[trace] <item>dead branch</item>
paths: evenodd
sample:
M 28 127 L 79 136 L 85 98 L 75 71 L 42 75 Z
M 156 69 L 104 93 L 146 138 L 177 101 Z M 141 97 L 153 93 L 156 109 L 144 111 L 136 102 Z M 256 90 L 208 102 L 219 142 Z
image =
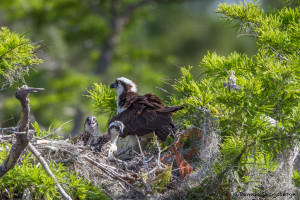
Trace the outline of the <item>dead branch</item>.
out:
M 143 163 L 147 172 L 148 176 L 148 180 L 147 183 L 144 183 L 146 188 L 146 195 L 149 194 L 153 193 L 152 192 L 151 185 L 150 187 L 151 179 L 151 175 L 149 171 L 148 164 L 146 161 L 146 159 L 143 153 L 140 143 L 139 139 L 136 135 L 136 137 L 140 151 L 142 157 Z M 143 178 L 142 179 L 143 181 Z
M 161 168 L 161 164 L 163 164 L 159 161 L 161 161 L 161 154 L 162 152 L 161 147 L 158 141 L 158 139 L 156 135 L 154 135 L 155 137 L 156 145 L 158 149 L 158 153 L 157 166 L 160 170 Z
M 68 200 L 72 200 L 70 196 L 66 193 L 58 181 L 55 177 L 53 173 L 51 171 L 47 163 L 38 150 L 30 143 L 28 145 L 28 149 L 32 152 L 42 165 L 47 173 L 54 181 L 58 188 L 61 195 L 62 195 L 64 199 Z
M 117 200 L 111 195 L 109 195 L 111 194 L 103 189 L 100 191 L 104 191 L 102 192 L 112 200 Z
M 40 138 L 41 139 L 45 139 L 53 135 L 59 131 L 62 130 L 64 125 L 72 121 L 73 120 L 70 120 L 64 123 L 59 127 L 49 134 L 45 136 Z
M 25 149 L 29 142 L 29 124 L 30 104 L 29 106 L 30 101 L 28 97 L 30 93 L 34 93 L 43 90 L 42 88 L 32 88 L 25 85 L 20 88 L 18 88 L 18 90 L 15 94 L 16 98 L 20 101 L 22 107 L 21 122 L 21 123 L 18 129 L 18 132 L 25 132 L 25 134 L 16 134 L 16 141 L 12 146 L 8 156 L 6 157 L 4 161 L 0 167 L 0 178 L 6 174 L 9 170 L 13 169 L 17 162 L 24 149 Z
M 10 127 L 8 128 L 0 128 L 1 134 L 2 135 L 9 135 L 13 133 L 13 132 L 17 130 L 17 127 Z
M 131 144 L 130 146 L 127 146 L 123 149 L 117 152 L 117 156 L 118 156 L 126 152 L 132 148 Z
M 159 87 L 155 87 L 158 89 L 169 95 L 175 95 L 162 88 Z
M 108 168 L 110 168 L 110 167 L 101 163 L 99 163 L 87 156 L 86 156 L 81 157 L 89 161 L 96 166 L 106 173 L 108 175 L 115 179 L 120 180 L 118 181 L 122 182 L 128 186 L 132 189 L 142 194 L 143 194 L 141 190 L 140 189 L 135 187 L 129 183 L 125 180 L 119 177 L 121 176 L 113 170 Z

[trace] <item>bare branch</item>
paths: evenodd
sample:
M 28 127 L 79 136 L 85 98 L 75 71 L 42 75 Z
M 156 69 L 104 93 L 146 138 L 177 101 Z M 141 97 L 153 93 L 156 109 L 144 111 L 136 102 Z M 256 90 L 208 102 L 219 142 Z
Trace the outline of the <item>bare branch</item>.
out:
M 70 120 L 64 123 L 59 127 L 49 134 L 43 137 L 39 138 L 40 139 L 44 139 L 49 137 L 53 135 L 57 132 L 61 130 L 62 130 L 63 126 L 68 123 L 72 121 L 73 120 Z
M 127 146 L 123 149 L 117 152 L 117 156 L 118 156 L 125 153 L 126 152 L 131 149 L 132 149 L 132 146 L 130 145 L 131 146 Z
M 28 138 L 30 137 L 29 124 L 30 104 L 29 106 L 30 101 L 28 97 L 30 93 L 38 92 L 44 89 L 40 88 L 32 88 L 25 85 L 23 87 L 17 89 L 19 90 L 15 93 L 16 98 L 20 101 L 22 107 L 21 124 L 18 129 L 18 132 L 24 132 L 24 134 L 15 134 L 16 136 L 16 142 L 13 144 L 9 153 L 0 167 L 0 178 L 6 174 L 9 170 L 13 169 L 22 153 L 28 144 L 30 139 Z
M 142 191 L 138 188 L 135 187 L 129 183 L 125 180 L 120 177 L 118 173 L 117 173 L 113 170 L 109 169 L 110 167 L 104 164 L 96 162 L 95 160 L 90 158 L 91 157 L 85 156 L 83 156 L 81 157 L 89 161 L 96 166 L 106 173 L 108 175 L 115 179 L 116 179 L 122 182 L 128 186 L 132 189 L 142 194 Z
M 173 94 L 162 88 L 158 87 L 155 87 L 158 89 L 164 92 L 169 95 L 173 95 Z
M 285 60 L 289 62 L 292 62 L 289 60 L 281 54 L 274 48 L 268 45 L 263 45 L 265 46 L 269 48 L 270 48 L 271 51 L 276 55 Z
M 143 153 L 140 143 L 139 138 L 138 139 L 137 135 L 135 135 L 137 140 L 141 155 L 142 155 L 143 163 L 148 174 L 148 179 L 147 183 L 145 183 L 146 190 L 146 194 L 152 193 L 152 190 L 150 185 L 151 181 L 151 175 L 149 171 L 148 164 Z
M 15 132 L 17 129 L 17 127 L 10 127 L 8 128 L 0 128 L 1 134 L 2 135 L 10 135 L 7 133 L 11 133 L 11 134 Z
M 53 178 L 54 181 L 58 188 L 60 193 L 63 197 L 64 199 L 68 200 L 72 200 L 71 198 L 64 190 L 61 186 L 59 182 L 57 180 L 54 175 L 51 171 L 46 161 L 45 160 L 35 147 L 30 143 L 28 145 L 28 149 L 32 152 L 42 165 L 47 173 L 51 178 Z

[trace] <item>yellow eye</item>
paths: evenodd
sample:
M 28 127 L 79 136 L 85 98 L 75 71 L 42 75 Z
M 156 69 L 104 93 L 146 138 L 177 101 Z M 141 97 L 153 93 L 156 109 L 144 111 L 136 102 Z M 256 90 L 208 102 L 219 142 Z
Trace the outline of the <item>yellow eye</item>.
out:
M 122 81 L 117 81 L 117 84 L 120 84 L 121 82 Z

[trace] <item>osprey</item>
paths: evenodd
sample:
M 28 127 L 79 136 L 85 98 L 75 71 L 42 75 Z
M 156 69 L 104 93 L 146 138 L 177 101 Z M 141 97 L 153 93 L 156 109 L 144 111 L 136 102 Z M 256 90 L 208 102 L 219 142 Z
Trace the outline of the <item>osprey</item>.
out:
M 109 139 L 111 144 L 108 155 L 109 160 L 110 159 L 117 154 L 117 140 L 120 134 L 123 134 L 124 127 L 123 123 L 119 121 L 115 121 L 115 122 L 110 123 L 108 130 Z
M 88 116 L 85 120 L 84 128 L 84 132 L 80 135 L 79 135 L 77 139 L 75 138 L 77 141 L 75 142 L 82 141 L 84 142 L 84 146 L 87 146 L 91 144 L 91 142 L 95 140 L 95 138 L 99 136 L 98 127 L 98 125 L 96 117 L 92 116 Z
M 110 142 L 110 147 L 108 153 L 108 158 L 111 160 L 117 153 L 117 140 L 119 136 L 119 135 L 123 133 L 124 126 L 122 122 L 118 121 L 116 121 L 109 124 L 108 131 L 97 139 L 96 142 L 95 142 L 91 144 L 96 152 L 101 152 L 102 150 L 103 145 L 104 145 L 108 142 Z
M 235 72 L 234 70 L 231 70 L 231 72 L 228 78 L 227 79 L 228 82 L 226 83 L 227 82 L 223 83 L 224 88 L 225 87 L 228 87 L 229 91 L 234 90 L 239 92 L 241 88 L 240 86 L 236 85 L 236 81 Z
M 160 98 L 150 93 L 142 96 L 137 93 L 137 85 L 132 81 L 126 78 L 122 77 L 121 78 L 117 78 L 115 82 L 110 85 L 110 88 L 117 88 L 117 115 L 110 119 L 109 124 L 115 121 L 121 121 L 124 125 L 124 129 L 122 134 L 120 134 L 120 137 L 130 136 L 133 148 L 137 147 L 137 141 L 135 135 L 139 137 L 147 137 L 156 134 L 160 140 L 165 141 L 171 132 L 175 130 L 175 126 L 172 120 L 172 113 L 179 110 L 185 108 L 182 106 L 165 106 Z

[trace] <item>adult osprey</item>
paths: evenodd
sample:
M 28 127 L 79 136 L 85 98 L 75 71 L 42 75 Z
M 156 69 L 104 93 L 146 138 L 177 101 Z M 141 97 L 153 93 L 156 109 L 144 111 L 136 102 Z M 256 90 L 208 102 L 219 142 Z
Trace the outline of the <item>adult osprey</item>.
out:
M 136 148 L 137 143 L 135 135 L 139 137 L 146 137 L 153 134 L 157 135 L 160 140 L 165 141 L 171 132 L 175 130 L 175 126 L 172 120 L 172 113 L 179 110 L 185 108 L 182 106 L 165 106 L 160 98 L 155 95 L 151 94 L 147 94 L 143 96 L 137 94 L 137 85 L 132 81 L 126 78 L 122 77 L 121 78 L 117 78 L 115 82 L 110 85 L 110 88 L 117 88 L 117 115 L 110 119 L 109 124 L 115 121 L 119 121 L 123 123 L 125 127 L 122 134 L 120 134 L 120 137 L 125 137 L 128 135 L 130 136 L 133 148 Z

